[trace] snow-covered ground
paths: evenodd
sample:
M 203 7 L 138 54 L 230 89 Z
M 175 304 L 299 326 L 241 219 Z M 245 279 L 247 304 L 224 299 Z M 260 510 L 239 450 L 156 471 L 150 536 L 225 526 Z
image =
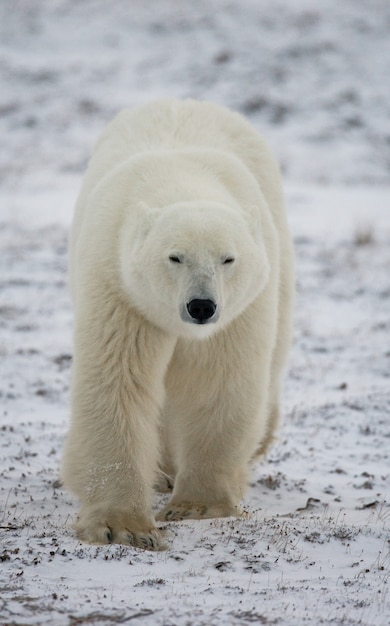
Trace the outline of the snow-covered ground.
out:
M 285 0 L 147 1 L 61 0 L 2 0 L 0 7 L 0 177 L 0 625 L 135 624 L 153 626 L 277 624 L 283 626 L 330 624 L 352 626 L 387 626 L 390 621 L 390 129 L 390 5 L 387 0 Z M 245 113 L 266 136 L 281 160 L 286 182 L 286 202 L 297 254 L 297 291 L 295 338 L 284 393 L 285 420 L 277 443 L 263 462 L 255 464 L 244 518 L 168 524 L 171 549 L 156 555 L 118 546 L 94 547 L 78 543 L 71 528 L 78 504 L 58 483 L 58 466 L 68 419 L 72 316 L 66 276 L 68 226 L 86 160 L 99 131 L 118 109 L 162 95 L 188 96 L 215 100 Z

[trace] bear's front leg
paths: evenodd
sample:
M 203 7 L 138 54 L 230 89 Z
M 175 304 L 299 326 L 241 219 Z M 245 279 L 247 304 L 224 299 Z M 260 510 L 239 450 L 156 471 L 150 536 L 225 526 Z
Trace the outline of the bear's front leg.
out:
M 164 398 L 163 377 L 173 350 L 173 341 L 123 304 L 112 302 L 110 306 L 104 304 L 92 314 L 80 316 L 76 320 L 73 380 L 72 387 L 72 419 L 64 456 L 62 473 L 65 485 L 79 497 L 81 504 L 79 518 L 75 526 L 79 538 L 90 543 L 120 543 L 147 549 L 158 550 L 164 547 L 160 531 L 156 528 L 151 506 L 152 490 L 158 462 L 158 418 Z
M 168 427 L 171 431 L 171 438 L 174 442 L 176 473 L 172 498 L 165 508 L 159 513 L 157 519 L 164 521 L 176 521 L 186 519 L 199 519 L 234 516 L 239 516 L 242 512 L 240 503 L 245 493 L 249 463 L 263 430 L 261 415 L 264 406 L 255 387 L 251 397 L 254 405 L 243 407 L 243 397 L 236 386 L 227 386 L 219 396 L 215 395 L 213 400 L 203 404 L 201 394 L 198 395 L 198 404 L 192 396 L 192 405 L 184 412 L 183 408 L 171 404 L 169 408 L 169 423 Z M 243 396 L 249 390 L 242 389 Z
M 241 500 L 246 492 L 249 463 L 263 440 L 268 437 L 268 405 L 269 375 L 273 344 L 264 340 L 258 331 L 258 319 L 269 320 L 255 310 L 255 315 L 243 315 L 224 332 L 206 342 L 178 343 L 168 370 L 166 381 L 168 398 L 164 413 L 166 417 L 164 422 L 165 436 L 168 441 L 176 476 L 171 500 L 158 516 L 158 520 L 171 521 L 192 518 L 197 519 L 241 515 Z M 272 317 L 267 327 L 272 331 Z M 258 302 L 251 307 L 260 307 Z
M 204 519 L 222 517 L 237 517 L 242 514 L 241 501 L 245 494 L 247 477 L 247 463 L 234 458 L 234 454 L 224 454 L 233 451 L 222 450 L 217 441 L 209 441 L 206 447 L 198 451 L 197 458 L 191 456 L 189 449 L 186 463 L 182 463 L 177 475 L 171 500 L 157 516 L 159 521 L 180 521 L 186 519 Z M 222 465 L 227 463 L 229 458 L 231 466 L 223 469 Z

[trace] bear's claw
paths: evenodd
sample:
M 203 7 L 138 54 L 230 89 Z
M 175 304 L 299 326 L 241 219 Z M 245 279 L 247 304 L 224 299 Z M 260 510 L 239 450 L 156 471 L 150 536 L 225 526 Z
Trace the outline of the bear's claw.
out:
M 147 550 L 152 550 L 157 551 L 166 549 L 163 538 L 164 532 L 148 524 L 142 524 L 138 521 L 133 519 L 132 516 L 120 512 L 118 513 L 110 513 L 105 519 L 102 515 L 89 513 L 82 515 L 75 525 L 75 529 L 80 540 L 93 544 L 117 544 L 126 545 Z
M 157 515 L 156 519 L 160 521 L 182 521 L 188 519 L 207 519 L 221 517 L 228 517 L 232 516 L 236 517 L 240 516 L 242 512 L 240 507 L 225 504 L 209 505 L 199 503 L 187 502 L 177 503 L 179 504 L 170 503 Z

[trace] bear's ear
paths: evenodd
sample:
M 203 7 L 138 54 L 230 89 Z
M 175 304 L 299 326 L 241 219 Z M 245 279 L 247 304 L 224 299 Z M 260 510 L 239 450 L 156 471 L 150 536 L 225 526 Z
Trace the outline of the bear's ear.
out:
M 149 207 L 146 202 L 140 201 L 135 208 L 137 228 L 138 234 L 142 234 L 143 237 L 145 237 L 149 231 L 156 218 L 157 214 L 157 209 Z
M 252 205 L 245 208 L 245 214 L 247 215 L 248 223 L 251 232 L 256 242 L 261 238 L 261 212 L 260 208 L 256 205 Z
M 121 252 L 123 267 L 129 267 L 129 257 L 137 257 L 140 251 L 143 246 L 156 218 L 157 209 L 151 209 L 143 200 L 128 207 L 125 218 L 126 222 L 121 230 L 120 240 Z

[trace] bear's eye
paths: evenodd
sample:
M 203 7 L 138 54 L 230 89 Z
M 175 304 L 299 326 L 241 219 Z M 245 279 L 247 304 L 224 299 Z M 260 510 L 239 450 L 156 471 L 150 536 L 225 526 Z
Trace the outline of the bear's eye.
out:
M 182 259 L 179 256 L 175 255 L 171 255 L 170 254 L 169 259 L 172 263 L 178 263 L 178 264 L 182 263 Z
M 235 260 L 234 257 L 228 257 L 223 260 L 223 264 L 225 265 L 234 263 Z

